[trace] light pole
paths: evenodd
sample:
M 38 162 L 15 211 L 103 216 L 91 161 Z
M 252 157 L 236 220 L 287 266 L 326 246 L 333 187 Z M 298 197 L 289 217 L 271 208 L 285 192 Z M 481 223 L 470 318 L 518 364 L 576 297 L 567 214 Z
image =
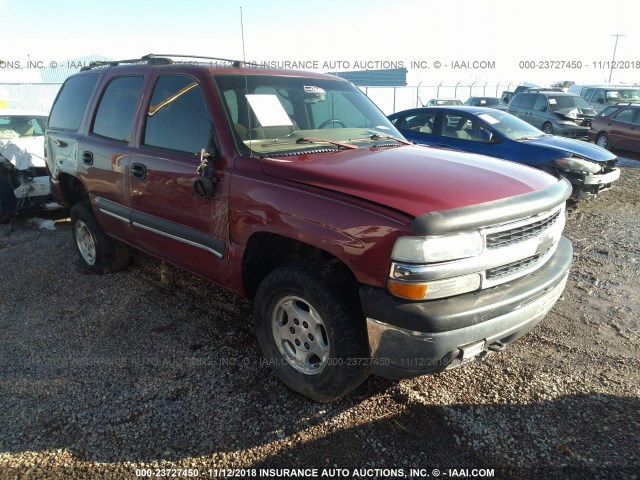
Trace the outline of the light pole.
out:
M 611 35 L 611 36 L 615 36 L 616 38 L 614 46 L 613 56 L 611 64 L 610 71 L 609 79 L 608 83 L 611 83 L 612 73 L 615 60 L 616 50 L 617 48 L 618 38 L 622 36 L 626 36 L 627 35 L 616 34 L 615 35 Z

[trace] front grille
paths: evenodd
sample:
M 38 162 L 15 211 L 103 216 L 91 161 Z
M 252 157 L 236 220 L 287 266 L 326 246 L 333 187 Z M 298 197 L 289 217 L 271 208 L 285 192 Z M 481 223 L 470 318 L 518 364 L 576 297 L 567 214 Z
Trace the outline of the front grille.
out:
M 530 257 L 513 262 L 512 263 L 493 268 L 486 271 L 486 279 L 492 279 L 512 274 L 518 271 L 526 268 L 536 263 L 545 253 L 541 253 Z
M 551 227 L 557 221 L 561 211 L 559 210 L 552 215 L 542 220 L 510 229 L 493 233 L 487 235 L 486 240 L 487 249 L 494 249 L 522 241 L 539 235 L 545 230 Z

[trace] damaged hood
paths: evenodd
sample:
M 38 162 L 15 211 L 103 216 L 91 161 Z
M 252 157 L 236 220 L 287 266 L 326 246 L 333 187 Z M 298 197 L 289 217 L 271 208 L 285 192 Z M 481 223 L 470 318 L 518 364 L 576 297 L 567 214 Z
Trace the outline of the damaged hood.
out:
M 574 120 L 579 118 L 590 117 L 594 117 L 596 113 L 594 109 L 586 109 L 575 107 L 570 107 L 568 108 L 558 109 L 552 111 L 560 116 L 570 120 Z
M 6 139 L 0 139 L 0 154 L 12 164 L 18 170 L 24 170 L 33 167 L 45 167 L 44 152 L 44 136 L 35 136 L 31 137 L 26 137 Z
M 536 169 L 484 156 L 424 146 L 415 145 L 387 148 L 366 148 L 319 154 L 314 153 L 262 159 L 263 172 L 270 176 L 338 192 L 389 207 L 415 217 L 425 213 L 477 204 L 539 190 L 557 182 L 556 178 Z
M 573 155 L 597 162 L 608 162 L 617 158 L 617 156 L 609 151 L 594 144 L 569 138 L 552 135 L 545 135 L 545 136 L 525 141 L 528 145 L 543 147 L 557 151 L 561 156 L 571 156 Z

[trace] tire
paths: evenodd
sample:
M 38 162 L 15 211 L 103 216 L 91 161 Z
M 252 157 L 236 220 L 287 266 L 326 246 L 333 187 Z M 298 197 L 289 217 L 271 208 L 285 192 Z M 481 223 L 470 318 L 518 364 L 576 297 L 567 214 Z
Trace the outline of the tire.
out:
M 607 134 L 603 133 L 599 133 L 601 134 L 598 134 L 595 140 L 596 145 L 597 145 L 605 149 L 610 150 L 610 145 L 609 140 Z
M 324 272 L 323 268 L 285 266 L 277 269 L 266 276 L 259 287 L 254 302 L 254 319 L 258 342 L 267 361 L 278 378 L 292 390 L 317 402 L 331 402 L 345 395 L 363 382 L 370 373 L 369 351 L 364 318 L 354 300 L 345 295 L 350 289 L 339 287 L 334 279 L 341 276 Z
M 96 273 L 110 273 L 125 269 L 129 263 L 129 251 L 126 245 L 106 235 L 99 225 L 88 201 L 84 201 L 74 204 L 71 210 L 71 222 L 73 238 L 82 263 L 85 268 Z
M 542 131 L 547 134 L 552 134 L 553 136 L 553 127 L 551 123 L 547 122 L 545 122 L 542 127 Z
M 7 223 L 15 213 L 17 209 L 17 199 L 15 196 L 12 185 L 6 177 L 0 175 L 0 223 Z

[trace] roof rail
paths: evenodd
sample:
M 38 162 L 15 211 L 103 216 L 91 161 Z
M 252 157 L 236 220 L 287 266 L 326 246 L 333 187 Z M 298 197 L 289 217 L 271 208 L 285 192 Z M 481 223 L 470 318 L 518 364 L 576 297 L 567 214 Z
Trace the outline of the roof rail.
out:
M 173 54 L 149 54 L 141 58 L 144 59 L 163 59 L 167 60 L 172 61 L 170 57 L 177 58 L 189 58 L 206 60 L 215 61 L 223 63 L 229 63 L 236 67 L 241 67 L 245 66 L 245 62 L 241 60 L 223 58 L 217 57 L 201 56 L 195 55 Z
M 161 65 L 168 65 L 176 63 L 169 57 L 180 58 L 192 58 L 226 63 L 230 63 L 233 67 L 242 67 L 246 65 L 244 61 L 214 57 L 192 55 L 172 54 L 147 54 L 138 59 L 131 59 L 107 61 L 96 61 L 92 62 L 88 65 L 81 68 L 81 71 L 91 70 L 91 69 L 100 67 L 115 66 L 122 64 L 138 64 Z

